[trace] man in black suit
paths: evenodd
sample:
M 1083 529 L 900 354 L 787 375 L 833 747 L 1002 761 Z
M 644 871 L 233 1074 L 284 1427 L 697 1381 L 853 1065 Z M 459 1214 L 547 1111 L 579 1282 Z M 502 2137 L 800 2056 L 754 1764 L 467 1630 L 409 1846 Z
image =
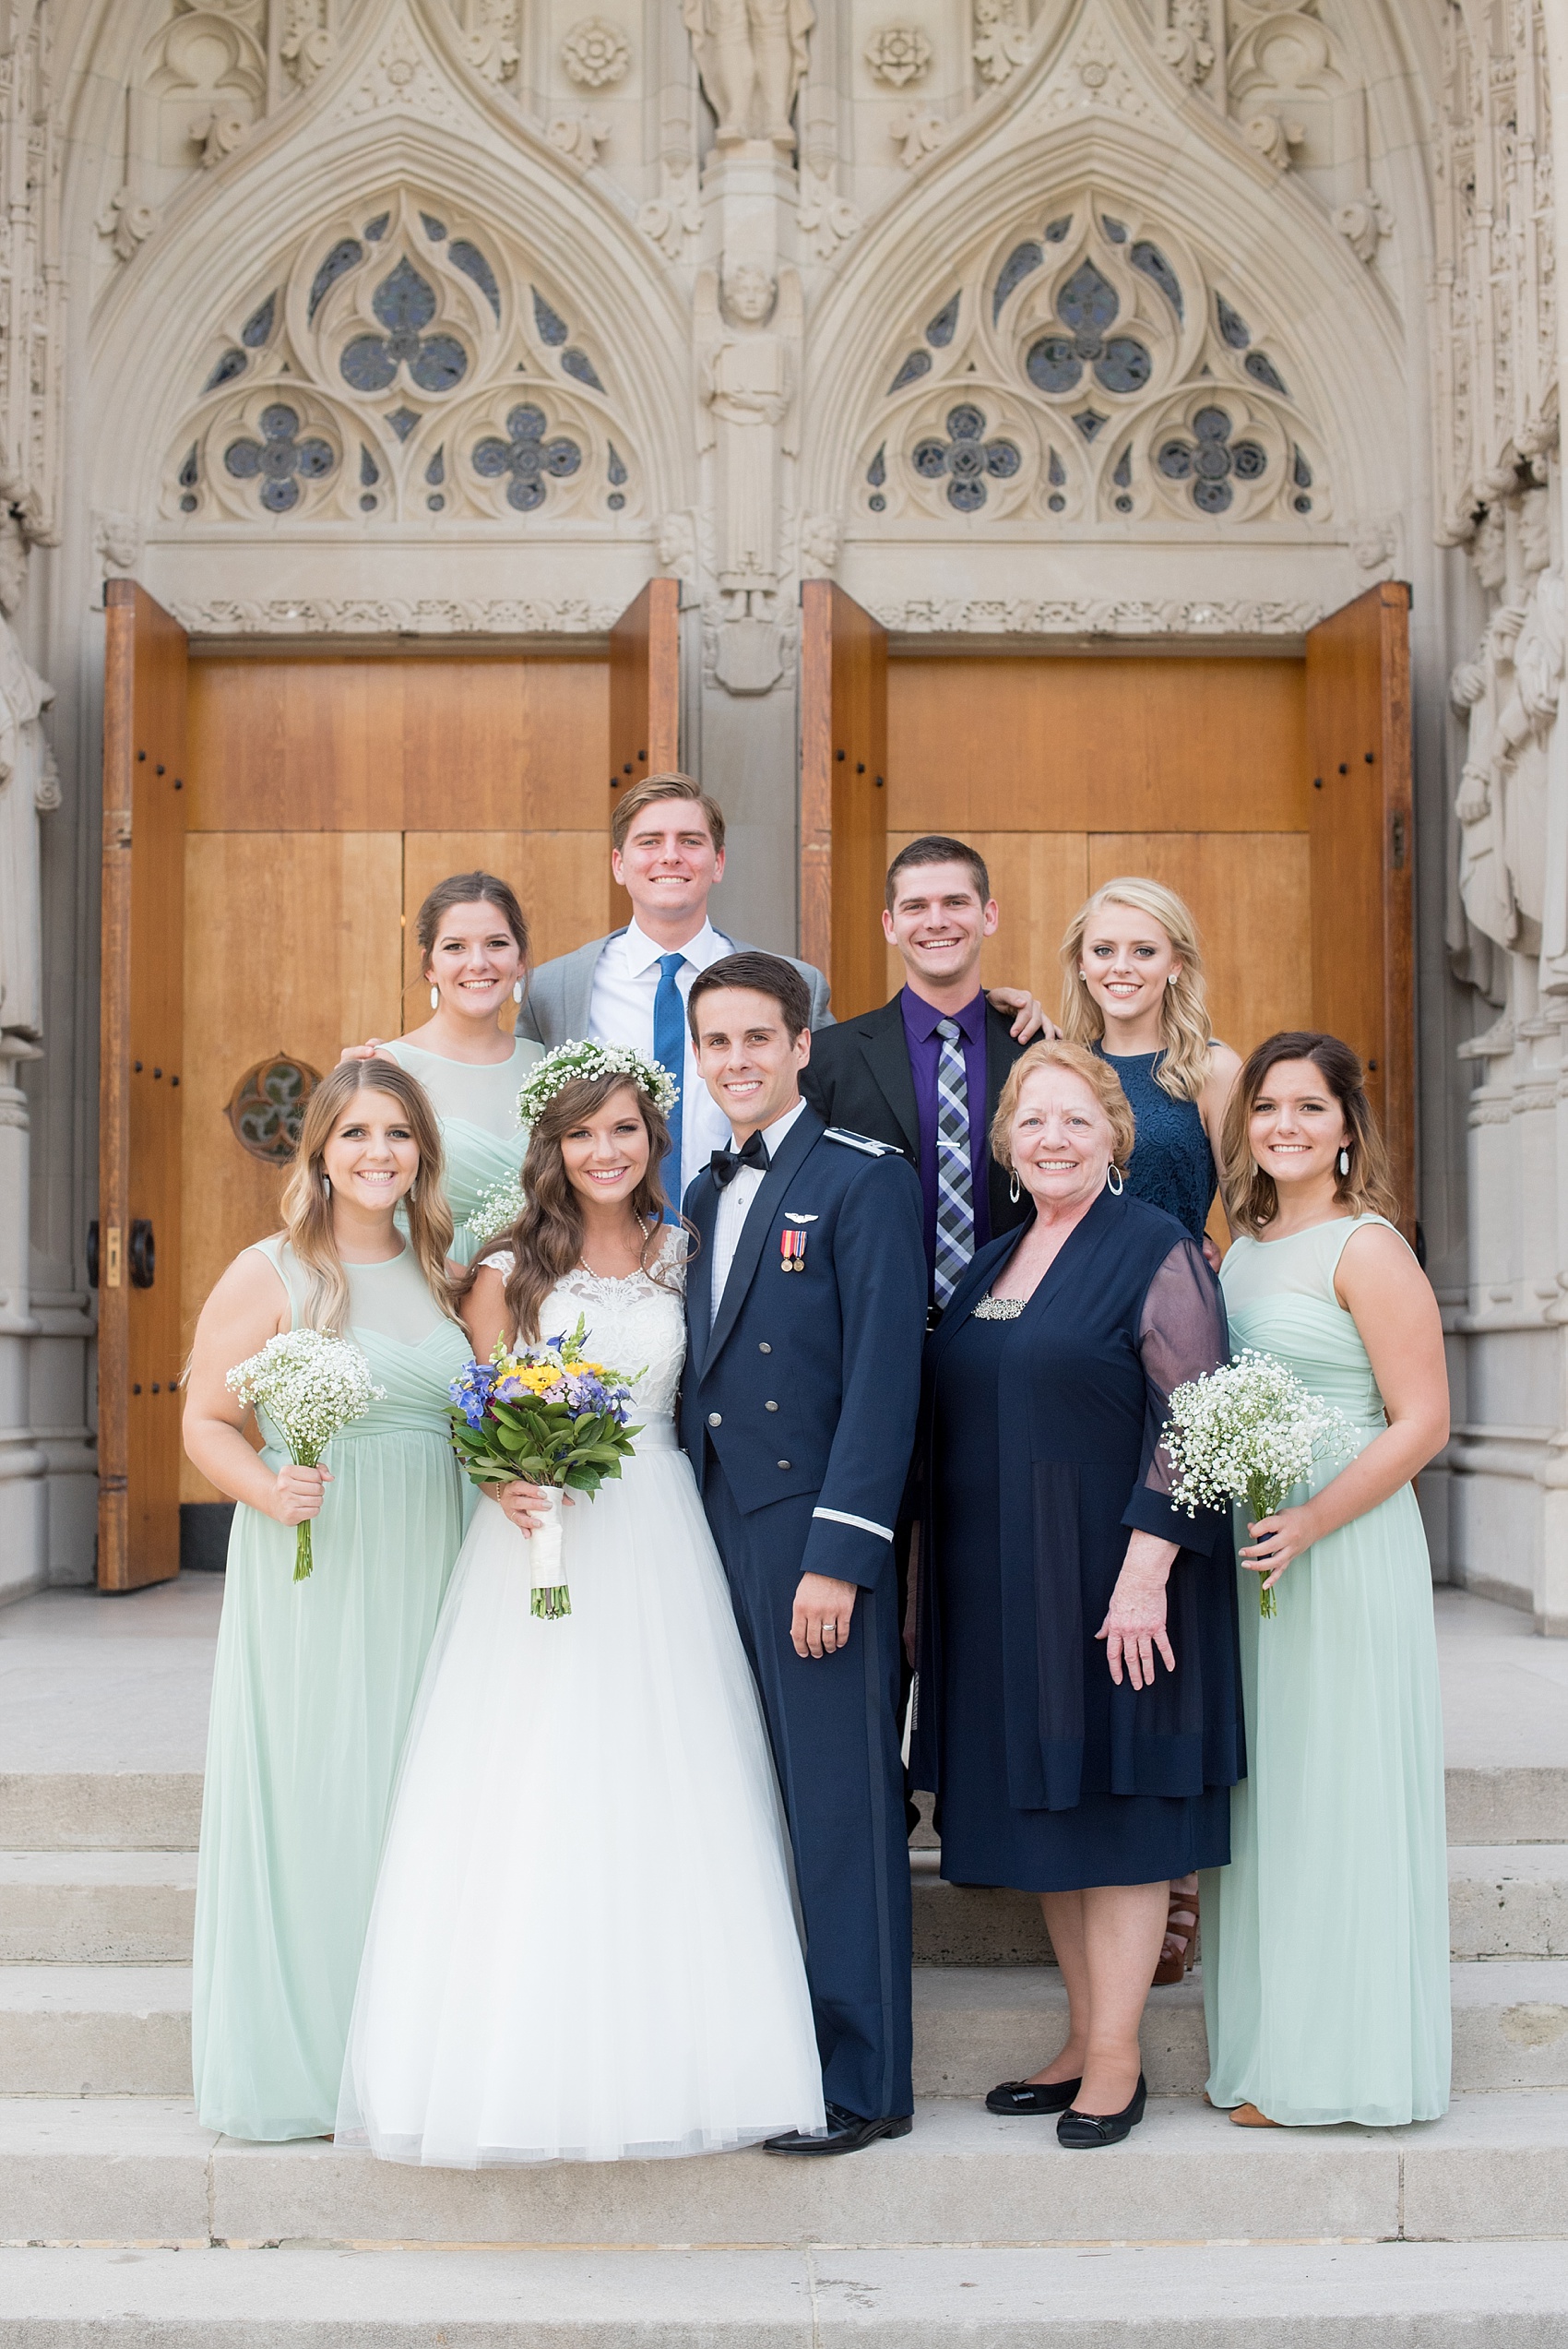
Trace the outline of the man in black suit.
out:
M 887 874 L 884 932 L 905 963 L 906 984 L 887 1005 L 814 1034 L 811 1059 L 801 1073 L 801 1091 L 826 1122 L 892 1144 L 911 1160 L 921 1178 L 927 1268 L 932 1309 L 942 1308 L 975 1249 L 1028 1218 L 1030 1201 L 1010 1199 L 1008 1179 L 989 1153 L 989 1130 L 1007 1073 L 1026 1046 L 1014 1030 L 1053 1031 L 1032 1003 L 1013 1021 L 988 1003 L 979 977 L 982 941 L 996 931 L 999 917 L 984 862 L 975 849 L 951 837 L 932 835 L 916 840 L 896 856 Z

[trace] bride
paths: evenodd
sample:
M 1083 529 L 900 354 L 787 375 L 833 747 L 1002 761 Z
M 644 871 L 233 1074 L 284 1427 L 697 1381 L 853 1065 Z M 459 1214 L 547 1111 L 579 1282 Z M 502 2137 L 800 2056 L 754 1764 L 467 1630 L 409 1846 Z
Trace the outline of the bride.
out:
M 588 1322 L 588 1352 L 635 1378 L 636 1457 L 593 1497 L 566 1508 L 563 1568 L 573 1612 L 554 1621 L 532 1616 L 527 1536 L 540 1514 L 536 1488 L 518 1483 L 481 1500 L 457 1563 L 410 1724 L 356 1995 L 337 2132 L 390 2160 L 448 2167 L 698 2153 L 825 2126 L 819 2065 L 801 1946 L 788 1837 L 757 1696 L 732 1614 L 727 1585 L 671 1417 L 684 1354 L 683 1232 L 665 1223 L 657 1170 L 670 1138 L 651 1090 L 663 1074 L 626 1052 L 576 1044 L 554 1084 L 542 1066 L 529 1086 L 540 1097 L 522 1176 L 526 1210 L 475 1275 L 462 1314 L 478 1358 L 488 1358 L 498 1336 L 529 1346 Z

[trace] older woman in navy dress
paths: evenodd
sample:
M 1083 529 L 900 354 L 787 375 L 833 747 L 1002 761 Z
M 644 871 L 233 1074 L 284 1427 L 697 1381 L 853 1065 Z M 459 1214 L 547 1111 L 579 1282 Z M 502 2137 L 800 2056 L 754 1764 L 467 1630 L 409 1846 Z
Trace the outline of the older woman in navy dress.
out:
M 1229 1788 L 1243 1773 L 1236 1602 L 1229 1529 L 1219 1512 L 1190 1519 L 1168 1499 L 1169 1464 L 1158 1444 L 1170 1390 L 1228 1359 L 1224 1306 L 1198 1244 L 1171 1218 L 1126 1194 L 1121 1172 L 1134 1138 L 1131 1113 L 1112 1070 L 1080 1045 L 1038 1043 L 1016 1064 L 996 1113 L 992 1147 L 1035 1198 L 1034 1221 L 978 1253 L 928 1346 L 925 1421 L 930 1573 L 922 1578 L 914 1783 L 935 1791 L 945 1879 L 1009 1886 L 1039 1892 L 1070 1998 L 1067 2043 L 1031 2080 L 1004 2083 L 987 2101 L 996 2112 L 1057 2114 L 1061 2142 L 1086 2148 L 1123 2138 L 1144 2111 L 1137 2032 L 1164 1929 L 1170 1878 L 1229 1860 Z

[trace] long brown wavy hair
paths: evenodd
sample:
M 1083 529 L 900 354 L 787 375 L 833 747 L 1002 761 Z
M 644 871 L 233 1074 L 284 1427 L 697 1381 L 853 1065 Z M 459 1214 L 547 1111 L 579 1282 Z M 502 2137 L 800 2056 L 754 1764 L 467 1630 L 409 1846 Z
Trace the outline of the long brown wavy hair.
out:
M 1384 1146 L 1364 1087 L 1362 1063 L 1353 1049 L 1337 1037 L 1320 1031 L 1279 1031 L 1253 1049 L 1232 1089 L 1223 1122 L 1221 1184 L 1227 1214 L 1233 1230 L 1257 1235 L 1278 1213 L 1278 1193 L 1274 1179 L 1256 1165 L 1250 1148 L 1250 1118 L 1271 1068 L 1283 1062 L 1308 1061 L 1315 1067 L 1344 1115 L 1349 1172 L 1338 1174 L 1336 1152 L 1335 1196 L 1353 1215 L 1377 1213 L 1396 1223 L 1399 1211 Z
M 584 1238 L 583 1210 L 564 1167 L 562 1144 L 565 1136 L 599 1112 L 619 1090 L 632 1093 L 650 1142 L 648 1164 L 630 1204 L 645 1227 L 643 1266 L 661 1279 L 659 1231 L 667 1202 L 659 1171 L 671 1139 L 666 1119 L 649 1096 L 621 1072 L 570 1081 L 552 1096 L 533 1123 L 519 1180 L 527 1204 L 512 1227 L 495 1236 L 488 1253 L 511 1252 L 513 1260 L 504 1284 L 505 1303 L 517 1340 L 528 1345 L 540 1338 L 540 1312 L 552 1289 L 580 1263 Z
M 396 1100 L 414 1138 L 420 1160 L 415 1182 L 401 1202 L 410 1247 L 434 1301 L 444 1312 L 457 1318 L 456 1290 L 445 1268 L 455 1229 L 443 1186 L 444 1163 L 439 1125 L 427 1095 L 416 1079 L 392 1061 L 379 1057 L 339 1064 L 309 1096 L 294 1163 L 282 1189 L 281 1209 L 288 1243 L 310 1277 L 304 1316 L 310 1327 L 339 1335 L 349 1326 L 350 1296 L 347 1275 L 336 1244 L 324 1164 L 324 1151 L 358 1093 L 376 1091 Z

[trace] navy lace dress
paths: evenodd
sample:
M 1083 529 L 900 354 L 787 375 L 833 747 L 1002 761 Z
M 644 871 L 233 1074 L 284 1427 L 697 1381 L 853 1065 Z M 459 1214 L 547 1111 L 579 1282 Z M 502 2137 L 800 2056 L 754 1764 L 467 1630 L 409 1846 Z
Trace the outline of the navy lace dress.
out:
M 1158 1085 L 1157 1074 L 1163 1053 L 1131 1055 L 1109 1055 L 1097 1046 L 1099 1055 L 1117 1074 L 1134 1116 L 1137 1141 L 1124 1177 L 1128 1192 L 1174 1217 L 1197 1239 L 1201 1240 L 1217 1186 L 1216 1167 L 1206 1129 L 1196 1103 L 1172 1097 Z

